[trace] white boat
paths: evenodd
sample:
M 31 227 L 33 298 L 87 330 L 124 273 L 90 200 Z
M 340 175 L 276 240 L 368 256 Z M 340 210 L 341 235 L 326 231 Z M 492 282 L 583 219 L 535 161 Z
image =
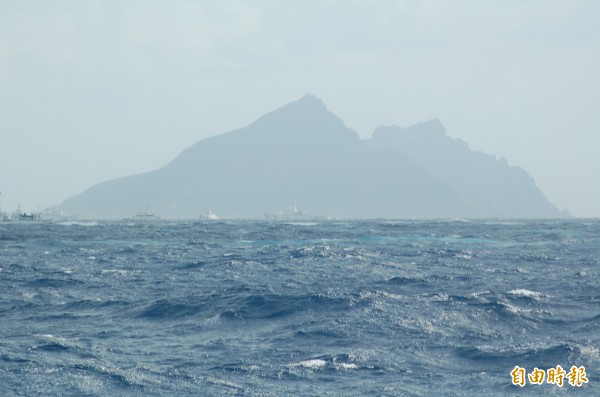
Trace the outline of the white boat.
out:
M 40 212 L 40 218 L 45 221 L 58 222 L 62 222 L 72 220 L 76 220 L 68 216 L 64 213 L 55 207 L 51 207 L 45 209 Z
M 212 211 L 212 209 L 209 209 L 208 212 L 205 213 L 200 215 L 200 219 L 207 220 L 219 220 L 220 218 L 219 216 Z
M 271 213 L 265 213 L 265 217 L 269 219 L 284 220 L 303 220 L 308 218 L 304 210 L 298 208 L 296 203 L 292 206 L 273 214 Z

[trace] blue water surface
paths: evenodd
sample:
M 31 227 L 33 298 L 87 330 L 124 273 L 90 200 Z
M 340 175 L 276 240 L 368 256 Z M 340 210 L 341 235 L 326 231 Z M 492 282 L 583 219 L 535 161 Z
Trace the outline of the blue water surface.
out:
M 402 221 L 260 222 L 245 221 L 129 223 L 125 222 L 0 223 L 0 395 L 104 396 L 127 395 L 337 396 L 524 395 L 600 395 L 600 221 Z M 553 384 L 514 386 L 510 372 L 514 367 L 548 369 L 561 365 L 568 372 L 573 365 L 585 367 L 588 383 L 576 388 L 565 377 L 563 388 Z

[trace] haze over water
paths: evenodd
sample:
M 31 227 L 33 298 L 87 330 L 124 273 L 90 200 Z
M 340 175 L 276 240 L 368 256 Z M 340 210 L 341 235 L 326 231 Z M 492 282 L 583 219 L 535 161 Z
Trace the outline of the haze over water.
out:
M 488 1 L 475 3 L 459 0 L 444 5 L 434 1 L 290 3 L 275 1 L 233 1 L 213 3 L 181 1 L 150 1 L 106 2 L 2 2 L 0 9 L 0 196 L 3 211 L 13 211 L 19 203 L 26 212 L 55 205 L 97 183 L 162 167 L 198 140 L 248 125 L 258 116 L 311 92 L 319 97 L 362 138 L 369 138 L 377 126 L 396 124 L 403 127 L 438 118 L 451 136 L 461 138 L 475 150 L 505 158 L 510 165 L 524 167 L 550 202 L 576 216 L 600 216 L 599 125 L 596 108 L 600 104 L 598 2 L 590 0 L 527 2 Z

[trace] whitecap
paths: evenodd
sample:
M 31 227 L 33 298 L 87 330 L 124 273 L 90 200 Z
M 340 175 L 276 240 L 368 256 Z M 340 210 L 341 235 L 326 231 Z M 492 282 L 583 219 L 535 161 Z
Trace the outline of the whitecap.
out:
M 340 369 L 347 370 L 357 369 L 359 367 L 355 364 L 351 363 L 336 363 L 335 365 L 336 369 Z
M 446 301 L 450 301 L 450 298 L 448 294 L 446 293 L 436 293 L 432 295 L 431 296 L 433 301 L 444 302 Z
M 582 356 L 585 356 L 594 359 L 598 359 L 600 356 L 600 350 L 595 346 L 579 346 L 579 349 Z
M 506 310 L 514 314 L 517 314 L 522 313 L 527 311 L 514 306 L 507 303 L 501 303 L 502 306 L 506 308 Z
M 389 293 L 385 291 L 381 291 L 383 292 L 380 292 L 382 296 L 387 298 L 396 300 L 405 301 L 406 299 L 406 297 L 402 295 L 393 293 Z
M 101 272 L 103 274 L 116 274 L 122 276 L 126 276 L 130 274 L 131 272 L 127 270 L 121 269 L 102 269 Z
M 544 296 L 540 292 L 528 290 L 529 289 L 514 289 L 508 292 L 508 293 L 513 295 L 529 297 L 534 299 L 538 299 Z
M 291 364 L 292 367 L 300 367 L 312 369 L 314 370 L 322 368 L 327 364 L 325 360 L 321 359 L 308 359 L 310 360 L 301 361 L 297 363 Z
M 214 384 L 225 386 L 234 389 L 241 389 L 243 388 L 239 385 L 233 382 L 226 380 L 225 380 L 212 377 L 208 379 L 210 379 Z

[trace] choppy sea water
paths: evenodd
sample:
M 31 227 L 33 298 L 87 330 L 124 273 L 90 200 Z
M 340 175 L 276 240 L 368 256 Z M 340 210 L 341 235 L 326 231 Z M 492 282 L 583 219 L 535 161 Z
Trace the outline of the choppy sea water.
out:
M 520 222 L 363 221 L 299 223 L 264 222 L 52 223 L 0 223 L 0 383 L 2 395 L 232 395 L 247 396 L 378 395 L 403 396 L 458 395 L 600 395 L 600 220 Z M 588 383 L 572 387 L 565 377 L 563 388 L 553 384 L 514 386 L 510 372 L 515 367 L 549 369 L 560 365 L 568 372 L 573 365 L 585 367 Z

